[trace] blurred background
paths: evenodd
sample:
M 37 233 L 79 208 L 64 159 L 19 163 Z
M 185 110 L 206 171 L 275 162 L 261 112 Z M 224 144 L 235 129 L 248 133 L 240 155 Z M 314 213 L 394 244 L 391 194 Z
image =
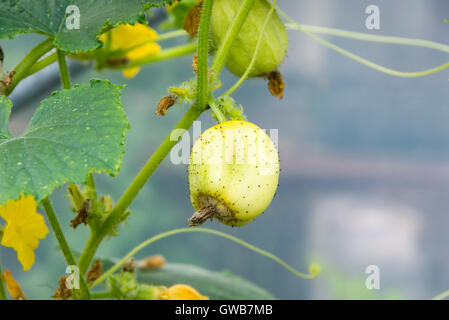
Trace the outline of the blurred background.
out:
M 449 288 L 449 232 L 448 197 L 449 177 L 449 92 L 447 71 L 421 78 L 410 79 L 394 77 L 374 71 L 322 46 L 298 31 L 289 31 L 291 48 L 281 69 L 287 84 L 285 97 L 281 102 L 270 95 L 263 80 L 247 81 L 235 95 L 236 101 L 244 106 L 248 119 L 266 129 L 279 129 L 279 147 L 282 171 L 277 195 L 269 209 L 253 223 L 242 228 L 231 228 L 209 222 L 205 226 L 229 233 L 277 255 L 304 272 L 310 263 L 319 262 L 324 272 L 315 280 L 301 280 L 271 261 L 227 240 L 210 235 L 196 234 L 179 235 L 154 244 L 139 255 L 163 254 L 169 262 L 190 263 L 214 270 L 228 270 L 253 282 L 282 299 L 427 299 Z M 123 102 L 132 127 L 127 137 L 126 153 L 120 175 L 114 179 L 105 175 L 96 176 L 100 191 L 117 199 L 155 149 L 185 111 L 178 106 L 171 109 L 165 119 L 155 115 L 156 104 L 169 87 L 192 77 L 191 56 L 144 67 L 139 75 L 131 80 L 124 79 L 120 72 L 99 73 L 72 63 L 73 83 L 86 83 L 91 78 L 110 79 L 113 83 L 129 85 L 123 90 Z M 367 33 L 417 38 L 448 43 L 449 25 L 443 21 L 449 18 L 449 0 L 370 1 L 360 0 L 282 0 L 278 5 L 300 23 L 338 28 Z M 118 236 L 104 243 L 98 252 L 100 256 L 120 257 L 146 238 L 170 229 L 184 227 L 193 210 L 189 200 L 186 167 L 173 165 L 167 158 L 141 192 L 131 208 L 132 214 Z M 12 249 L 1 247 L 3 265 L 12 271 L 29 297 L 47 299 L 56 289 L 56 276 L 64 276 L 66 265 L 52 233 L 39 246 L 35 265 L 31 271 L 24 273 Z M 418 71 L 449 62 L 447 54 L 427 49 L 329 38 L 332 42 L 384 66 L 403 71 Z M 52 66 L 22 83 L 11 97 L 14 103 L 11 130 L 15 135 L 23 132 L 40 101 L 59 88 L 57 68 Z M 70 229 L 69 222 L 73 215 L 68 208 L 65 186 L 57 191 L 52 199 L 69 241 L 75 250 L 81 250 L 88 236 L 86 228 Z M 0 40 L 5 56 L 4 71 L 13 69 L 27 51 L 43 39 L 40 35 L 23 35 L 12 41 Z M 380 7 L 381 30 L 367 30 L 365 8 L 373 4 Z M 367 290 L 365 268 L 373 264 L 380 268 L 380 290 Z M 224 89 L 233 84 L 236 78 L 226 71 L 223 78 Z M 215 123 L 206 112 L 201 118 L 203 130 Z M 164 47 L 176 43 L 163 42 Z

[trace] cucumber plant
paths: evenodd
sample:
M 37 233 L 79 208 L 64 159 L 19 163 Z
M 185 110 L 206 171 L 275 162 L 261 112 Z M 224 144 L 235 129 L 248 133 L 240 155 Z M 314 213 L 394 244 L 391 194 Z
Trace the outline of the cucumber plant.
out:
M 130 258 L 146 247 L 159 240 L 182 233 L 204 233 L 226 238 L 275 261 L 297 276 L 310 279 L 320 272 L 319 266 L 311 265 L 307 273 L 301 273 L 274 255 L 223 232 L 202 228 L 175 229 L 152 237 L 137 246 L 121 259 L 107 264 L 105 259 L 92 262 L 98 248 L 106 238 L 118 236 L 125 231 L 118 228 L 130 215 L 129 207 L 162 161 L 179 140 L 169 139 L 175 130 L 187 130 L 202 113 L 209 112 L 219 123 L 205 132 L 193 147 L 189 168 L 190 198 L 196 212 L 190 219 L 191 225 L 196 226 L 211 218 L 232 226 L 242 226 L 252 221 L 270 205 L 277 188 L 280 168 L 276 146 L 260 128 L 245 118 L 243 108 L 231 96 L 248 78 L 263 77 L 268 78 L 270 92 L 281 99 L 284 94 L 285 83 L 280 74 L 289 43 L 286 27 L 301 31 L 322 44 L 374 69 L 397 76 L 422 76 L 446 69 L 449 64 L 420 72 L 406 73 L 384 68 L 334 45 L 315 35 L 319 33 L 364 40 L 423 46 L 449 53 L 449 46 L 428 41 L 368 35 L 333 29 L 300 25 L 276 7 L 276 0 L 187 0 L 181 1 L 159 0 L 99 0 L 95 1 L 73 0 L 0 0 L 0 38 L 13 39 L 23 33 L 35 33 L 45 39 L 25 55 L 13 70 L 4 70 L 2 63 L 8 59 L 8 51 L 0 49 L 0 245 L 16 249 L 18 259 L 25 269 L 30 269 L 34 262 L 34 250 L 48 233 L 46 223 L 38 211 L 42 208 L 68 265 L 79 269 L 80 289 L 68 289 L 66 278 L 54 279 L 60 285 L 53 297 L 59 299 L 163 299 L 190 298 L 205 299 L 209 297 L 186 285 L 201 286 L 213 298 L 273 298 L 265 291 L 235 277 L 231 284 L 225 285 L 226 279 L 209 271 L 182 265 L 152 275 L 141 273 Z M 157 114 L 164 116 L 174 104 L 189 104 L 188 110 L 136 175 L 120 198 L 115 201 L 96 187 L 95 176 L 104 172 L 114 177 L 119 174 L 129 125 L 121 100 L 122 87 L 105 80 L 92 79 L 89 83 L 72 86 L 66 62 L 67 58 L 92 61 L 96 69 L 122 70 L 125 77 L 133 77 L 143 66 L 192 54 L 195 77 L 168 89 L 168 95 L 158 104 Z M 8 97 L 23 80 L 52 64 L 59 65 L 62 88 L 41 102 L 25 132 L 20 136 L 12 136 L 7 124 L 13 107 Z M 90 233 L 84 248 L 76 255 L 66 238 L 50 199 L 55 189 L 67 186 L 75 218 L 70 222 L 73 228 L 87 227 Z M 22 299 L 26 297 L 9 270 L 0 270 L 0 299 L 7 299 L 5 284 L 11 298 Z M 165 7 L 169 17 L 162 26 L 174 29 L 160 34 L 146 26 L 146 12 L 155 7 Z M 221 86 L 221 73 L 224 66 L 240 78 L 224 94 L 217 96 L 214 91 Z M 161 44 L 165 39 L 186 37 L 187 43 L 167 48 Z M 167 272 L 173 278 L 186 284 L 168 283 Z M 228 129 L 233 131 L 229 146 L 225 144 Z M 105 291 L 94 291 L 99 285 L 104 285 Z M 231 149 L 241 152 L 228 154 Z

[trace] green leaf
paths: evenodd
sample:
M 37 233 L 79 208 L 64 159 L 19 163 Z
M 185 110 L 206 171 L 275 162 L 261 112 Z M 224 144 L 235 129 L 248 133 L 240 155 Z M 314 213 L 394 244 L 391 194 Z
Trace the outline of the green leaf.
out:
M 9 120 L 11 113 L 12 104 L 10 100 L 6 97 L 4 96 L 0 96 L 0 143 L 4 142 L 3 141 L 3 140 L 11 138 L 12 136 L 9 130 L 8 125 Z
M 11 103 L 6 97 L 0 98 L 0 205 L 5 204 L 8 200 L 19 198 L 22 193 L 33 195 L 38 202 L 52 193 L 53 189 L 67 182 L 82 183 L 86 181 L 86 177 L 89 172 L 95 171 L 99 172 L 104 171 L 112 175 L 118 174 L 120 168 L 121 158 L 124 152 L 125 135 L 129 125 L 121 103 L 121 87 L 113 85 L 106 81 L 91 80 L 90 84 L 80 85 L 68 90 L 64 90 L 53 93 L 51 97 L 43 101 L 34 115 L 28 128 L 21 137 L 12 137 L 7 128 L 7 121 L 11 108 Z
M 205 295 L 214 300 L 272 300 L 276 298 L 263 289 L 255 285 L 228 272 L 217 272 L 211 271 L 195 266 L 184 264 L 170 264 L 170 263 L 161 268 L 151 271 L 138 271 L 137 276 L 138 282 L 153 285 L 171 286 L 177 284 L 186 284 L 191 286 L 197 290 L 203 295 Z
M 98 39 L 99 34 L 108 29 L 122 23 L 134 24 L 139 21 L 144 23 L 145 11 L 151 7 L 164 5 L 173 1 L 169 0 L 45 0 L 0 0 L 0 38 L 13 38 L 22 33 L 41 33 L 53 38 L 55 45 L 61 50 L 72 53 L 79 51 L 83 52 L 96 49 L 103 44 Z M 79 29 L 67 29 L 67 20 L 72 21 L 74 11 L 65 12 L 70 5 L 75 5 L 79 10 Z

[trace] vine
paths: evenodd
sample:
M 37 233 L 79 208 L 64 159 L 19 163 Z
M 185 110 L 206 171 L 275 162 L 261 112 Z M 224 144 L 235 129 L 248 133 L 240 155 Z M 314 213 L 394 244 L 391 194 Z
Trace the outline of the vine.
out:
M 256 0 L 243 0 L 225 34 L 215 51 L 213 60 L 209 64 L 211 24 L 213 13 L 214 0 L 203 0 L 200 6 L 194 7 L 192 12 L 200 8 L 198 39 L 177 46 L 161 49 L 156 45 L 153 53 L 133 59 L 128 56 L 136 50 L 143 50 L 154 43 L 189 35 L 185 30 L 177 30 L 158 35 L 148 40 L 120 49 L 113 48 L 113 30 L 105 31 L 105 47 L 99 47 L 98 34 L 104 27 L 103 21 L 93 28 L 95 32 L 81 35 L 83 41 L 75 45 L 65 38 L 61 31 L 49 33 L 34 26 L 37 33 L 47 35 L 46 39 L 33 48 L 15 67 L 11 83 L 5 88 L 5 95 L 9 96 L 22 80 L 57 62 L 63 90 L 42 103 L 39 113 L 46 108 L 55 112 L 54 104 L 61 103 L 50 99 L 65 98 L 64 94 L 70 95 L 76 87 L 72 88 L 66 57 L 97 62 L 97 69 L 107 69 L 126 70 L 191 54 L 197 52 L 196 79 L 187 80 L 180 88 L 169 88 L 173 103 L 187 101 L 191 106 L 150 157 L 123 193 L 115 205 L 105 203 L 105 199 L 98 194 L 93 173 L 102 170 L 115 175 L 120 167 L 119 161 L 112 166 L 104 160 L 100 168 L 87 166 L 90 159 L 84 157 L 88 174 L 81 178 L 71 172 L 73 179 L 65 178 L 64 182 L 69 182 L 69 189 L 78 191 L 80 199 L 75 204 L 77 214 L 86 201 L 96 203 L 89 213 L 97 216 L 95 221 L 81 221 L 90 226 L 90 234 L 77 262 L 64 234 L 50 200 L 48 191 L 37 190 L 32 175 L 28 173 L 35 189 L 34 199 L 42 205 L 67 265 L 78 265 L 80 272 L 80 290 L 73 294 L 72 299 L 103 299 L 116 297 L 109 291 L 91 293 L 90 290 L 107 280 L 130 258 L 154 242 L 174 235 L 193 232 L 212 234 L 235 242 L 274 261 L 301 278 L 311 279 L 319 273 L 319 266 L 311 265 L 307 274 L 298 271 L 278 257 L 226 233 L 203 228 L 171 230 L 151 237 L 134 248 L 117 263 L 89 285 L 84 277 L 100 245 L 127 216 L 129 207 L 164 159 L 181 138 L 172 139 L 172 132 L 179 130 L 189 130 L 193 123 L 209 108 L 219 124 L 229 120 L 245 120 L 242 107 L 236 104 L 231 96 L 249 77 L 263 50 L 263 40 L 270 22 L 275 14 L 279 13 L 288 23 L 289 28 L 300 31 L 319 43 L 359 63 L 381 72 L 400 77 L 421 77 L 449 68 L 449 63 L 419 72 L 402 72 L 381 66 L 320 38 L 317 34 L 322 34 L 364 41 L 429 48 L 449 53 L 449 46 L 426 40 L 364 34 L 350 31 L 299 24 L 277 7 L 277 0 L 273 0 L 266 16 L 262 17 L 262 23 L 249 64 L 234 85 L 227 89 L 222 96 L 215 98 L 212 93 L 220 86 L 220 75 L 234 45 L 254 5 Z M 114 111 L 107 107 L 102 117 L 121 108 L 119 90 L 108 83 L 94 80 L 89 88 L 98 86 L 93 95 L 112 97 Z M 132 23 L 140 21 L 141 8 L 126 6 L 123 13 L 116 9 L 114 19 L 105 19 L 112 25 L 120 25 L 124 18 L 133 17 Z M 6 97 L 0 97 L 0 118 L 9 115 L 12 104 Z M 52 131 L 59 126 L 73 126 L 72 123 L 56 124 L 52 123 L 30 128 L 36 131 L 46 129 Z M 14 139 L 6 128 L 0 127 L 0 143 Z M 123 153 L 122 146 L 125 134 L 124 129 L 116 134 L 119 147 L 114 151 L 118 154 Z M 62 141 L 49 139 L 45 136 L 27 137 L 27 131 L 23 139 L 39 139 L 66 146 Z M 7 299 L 2 277 L 0 277 L 0 299 Z M 203 211 L 209 214 L 218 208 L 217 204 L 209 204 Z M 15 197 L 7 195 L 7 190 L 1 194 L 3 203 Z M 449 290 L 438 295 L 433 299 L 442 299 L 449 296 Z M 117 112 L 117 122 L 125 127 L 125 120 Z M 75 153 L 90 155 L 91 149 L 87 148 Z M 88 101 L 85 114 L 96 101 Z M 89 122 L 83 123 L 83 130 L 90 131 Z M 67 167 L 75 165 L 74 161 L 62 163 Z M 35 156 L 39 161 L 49 167 L 46 161 Z M 11 38 L 21 32 L 20 27 L 16 34 L 8 34 Z M 79 189 L 77 184 L 84 184 L 84 190 Z M 100 1 L 98 13 L 103 14 Z M 22 160 L 14 164 L 22 167 Z M 55 182 L 62 182 L 58 175 Z M 72 160 L 68 154 L 65 161 Z M 71 112 L 78 111 L 75 105 Z

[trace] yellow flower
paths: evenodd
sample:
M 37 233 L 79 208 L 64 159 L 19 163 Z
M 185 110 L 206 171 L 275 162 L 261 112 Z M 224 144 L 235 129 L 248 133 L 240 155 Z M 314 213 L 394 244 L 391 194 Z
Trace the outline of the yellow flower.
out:
M 25 271 L 30 269 L 34 262 L 35 258 L 34 249 L 38 248 L 39 240 L 45 238 L 49 231 L 45 223 L 43 216 L 37 213 L 37 206 L 33 196 L 23 196 L 18 200 L 9 200 L 6 205 L 0 207 L 0 216 L 8 223 L 3 231 L 3 236 L 1 242 L 3 246 L 14 248 L 18 255 L 18 259 L 22 265 Z
M 197 291 L 193 288 L 187 285 L 182 284 L 178 284 L 173 286 L 172 286 L 161 292 L 159 296 L 159 300 L 209 300 L 209 297 L 205 296 L 203 296 Z
M 120 25 L 110 31 L 110 35 L 111 43 L 107 43 L 108 39 L 108 33 L 103 34 L 100 38 L 112 51 L 121 50 L 126 52 L 124 56 L 131 61 L 146 57 L 146 56 L 160 52 L 161 48 L 158 44 L 153 41 L 158 37 L 157 32 L 148 26 L 141 24 L 137 24 L 133 25 Z M 129 78 L 135 77 L 140 70 L 140 67 L 132 67 L 124 70 L 123 73 L 124 77 Z
M 11 298 L 15 300 L 25 300 L 26 298 L 25 294 L 23 293 L 21 288 L 19 284 L 14 278 L 10 272 L 10 271 L 6 269 L 3 274 L 2 276 L 0 273 L 0 277 L 3 277 L 5 284 Z

